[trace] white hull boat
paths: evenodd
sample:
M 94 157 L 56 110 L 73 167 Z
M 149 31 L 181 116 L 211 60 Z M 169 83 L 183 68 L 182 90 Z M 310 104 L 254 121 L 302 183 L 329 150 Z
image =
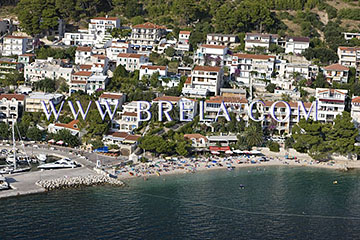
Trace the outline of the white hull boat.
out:
M 79 166 L 77 163 L 69 159 L 65 158 L 60 160 L 59 160 L 53 163 L 48 163 L 39 165 L 38 168 L 41 169 L 52 169 L 69 168 L 75 168 Z
M 6 190 L 10 188 L 10 186 L 5 177 L 4 177 L 0 175 L 0 190 Z

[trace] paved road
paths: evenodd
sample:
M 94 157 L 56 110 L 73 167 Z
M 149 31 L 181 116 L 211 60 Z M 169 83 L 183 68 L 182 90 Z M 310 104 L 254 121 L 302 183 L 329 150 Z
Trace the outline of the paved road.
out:
M 95 153 L 87 151 L 65 147 L 52 145 L 42 144 L 29 144 L 25 143 L 25 150 L 28 155 L 36 155 L 40 153 L 48 155 L 57 155 L 61 157 L 67 157 L 82 164 L 87 167 L 92 169 L 96 164 L 97 160 L 100 160 L 102 165 L 107 166 L 117 164 L 119 164 L 123 162 L 128 161 L 128 157 L 124 156 L 120 156 L 116 158 L 110 157 Z M 0 145 L 0 150 L 5 148 L 10 150 L 11 146 Z M 23 147 L 17 144 L 17 149 L 23 152 Z M 79 158 L 81 157 L 76 155 L 79 154 L 87 159 Z M 38 147 L 32 147 L 36 145 Z

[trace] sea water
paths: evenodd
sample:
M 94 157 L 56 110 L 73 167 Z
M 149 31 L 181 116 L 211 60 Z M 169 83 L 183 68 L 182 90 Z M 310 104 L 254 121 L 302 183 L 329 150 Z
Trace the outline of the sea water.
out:
M 360 239 L 360 171 L 343 172 L 326 169 L 283 166 L 285 167 L 263 167 L 237 168 L 233 171 L 217 170 L 168 176 L 152 177 L 146 181 L 142 178 L 126 180 L 127 186 L 123 188 L 104 186 L 90 187 L 78 189 L 64 190 L 0 200 L 0 239 Z M 336 180 L 337 184 L 332 183 Z

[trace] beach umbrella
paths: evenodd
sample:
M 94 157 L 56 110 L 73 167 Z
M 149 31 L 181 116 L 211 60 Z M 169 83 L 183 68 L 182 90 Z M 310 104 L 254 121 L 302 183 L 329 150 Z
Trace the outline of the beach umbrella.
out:
M 225 154 L 233 154 L 233 151 L 229 150 L 225 151 Z
M 217 155 L 221 153 L 217 151 L 211 151 L 212 154 Z
M 56 140 L 52 139 L 47 142 L 49 143 L 55 143 L 55 141 Z
M 232 151 L 238 154 L 244 153 L 240 150 L 236 149 L 237 150 L 234 150 Z
M 56 142 L 56 144 L 61 145 L 63 145 L 65 143 L 61 140 L 60 140 Z

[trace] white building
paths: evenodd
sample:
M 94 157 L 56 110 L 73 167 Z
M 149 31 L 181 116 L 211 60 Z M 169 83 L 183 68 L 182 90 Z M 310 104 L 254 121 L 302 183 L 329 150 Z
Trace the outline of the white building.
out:
M 24 111 L 25 100 L 25 96 L 21 94 L 1 94 L 0 97 L 0 121 L 3 122 L 10 124 L 14 121 L 15 123 L 22 114 L 23 109 Z
M 123 65 L 127 71 L 132 71 L 139 70 L 142 65 L 147 65 L 148 63 L 148 57 L 144 55 L 132 53 L 120 53 L 117 57 L 117 65 Z
M 48 126 L 48 132 L 51 133 L 57 133 L 62 130 L 67 130 L 74 136 L 76 136 L 81 137 L 80 130 L 78 126 L 79 120 L 72 120 L 72 121 L 66 124 L 62 123 L 50 123 Z
M 137 112 L 130 112 L 122 111 L 119 115 L 119 116 L 112 120 L 111 129 L 111 130 L 116 131 L 125 132 L 129 133 L 136 129 L 140 126 L 142 122 L 139 121 L 137 116 Z
M 121 93 L 105 92 L 103 92 L 99 97 L 99 101 L 101 105 L 105 106 L 106 104 L 106 103 L 113 108 L 114 107 L 117 105 L 117 109 L 122 109 L 122 105 L 124 104 L 125 100 L 125 95 Z
M 169 102 L 173 105 L 173 109 L 175 109 L 175 107 L 180 107 L 181 103 L 183 105 L 184 113 L 184 118 L 187 119 L 194 119 L 197 114 L 197 101 L 189 98 L 172 96 L 160 96 L 162 97 L 158 97 L 153 100 L 152 103 L 158 103 L 161 101 L 165 101 Z M 167 108 L 165 104 L 163 106 L 164 111 Z
M 251 33 L 246 33 L 244 40 L 245 42 L 245 50 L 248 51 L 252 50 L 259 47 L 267 49 L 269 48 L 270 44 L 278 44 L 278 42 L 279 36 L 276 34 L 271 34 Z
M 357 76 L 359 76 L 360 70 L 360 47 L 343 47 L 339 46 L 338 49 L 337 54 L 338 52 L 339 64 L 340 64 L 347 67 L 354 67 L 356 70 Z
M 70 67 L 64 67 L 64 63 L 61 60 L 57 59 L 49 58 L 45 60 L 41 59 L 36 59 L 34 63 L 33 61 L 32 63 L 25 66 L 24 71 L 24 76 L 25 80 L 33 82 L 37 82 L 38 81 L 43 80 L 46 78 L 53 79 L 55 80 L 61 78 L 65 79 L 69 83 L 72 77 L 73 69 Z
M 310 40 L 308 37 L 286 37 L 285 49 L 285 53 L 289 53 L 300 54 L 308 48 L 309 48 Z
M 167 66 L 163 66 L 147 65 L 142 65 L 140 68 L 139 76 L 139 80 L 140 80 L 144 77 L 143 76 L 151 77 L 152 75 L 153 74 L 157 72 L 158 74 L 159 72 L 159 76 L 167 76 Z
M 318 120 L 322 122 L 333 122 L 337 115 L 342 113 L 345 109 L 346 95 L 347 97 L 348 92 L 347 90 L 339 89 L 317 88 L 316 89 L 316 98 L 318 101 Z
M 75 57 L 75 64 L 91 64 L 92 47 L 82 47 L 80 46 L 76 48 Z
M 79 32 L 73 33 L 65 33 L 63 38 L 62 41 L 65 45 L 76 46 L 91 46 L 95 45 L 97 39 L 95 34 L 89 34 L 87 29 L 85 30 L 79 30 Z
M 333 64 L 323 68 L 323 71 L 327 81 L 331 84 L 334 82 L 342 83 L 346 83 L 348 82 L 349 74 L 349 68 L 339 64 Z
M 209 95 L 218 95 L 220 88 L 223 84 L 223 70 L 221 67 L 199 66 L 195 66 L 192 72 L 190 80 L 186 82 L 183 89 L 182 88 L 182 93 L 187 96 L 202 97 Z
M 167 27 L 158 25 L 148 22 L 145 23 L 132 26 L 132 31 L 130 39 L 131 43 L 133 46 L 133 48 L 139 51 L 151 51 L 156 43 L 157 44 L 158 44 L 162 37 L 166 35 L 167 31 L 166 32 L 166 28 Z
M 351 105 L 351 116 L 356 127 L 359 128 L 360 124 L 360 98 L 359 96 L 355 96 L 352 98 Z
M 231 112 L 235 113 L 237 120 L 246 121 L 248 120 L 247 112 L 248 106 L 248 100 L 244 97 L 232 97 L 220 96 L 216 96 L 214 97 L 209 98 L 211 99 L 205 101 L 204 113 L 207 119 L 211 119 L 214 120 L 219 111 L 222 101 L 230 114 L 230 112 Z
M 239 42 L 238 36 L 236 35 L 228 34 L 210 33 L 212 34 L 207 34 L 206 43 L 206 44 L 213 45 L 218 45 L 229 46 L 238 42 Z
M 176 50 L 186 52 L 190 50 L 190 45 L 189 40 L 191 32 L 189 31 L 180 31 L 179 33 L 179 37 L 178 42 L 176 48 Z
M 26 53 L 27 49 L 28 41 L 28 37 L 16 36 L 9 35 L 3 38 L 3 40 L 2 55 L 5 56 L 20 55 Z
M 360 39 L 360 33 L 353 33 L 349 32 L 345 32 L 341 34 L 345 35 L 344 36 L 345 40 L 350 40 L 354 38 L 359 39 Z
M 126 156 L 128 156 L 134 152 L 138 144 L 138 141 L 141 136 L 139 135 L 133 135 L 126 132 L 114 132 L 106 135 L 102 139 L 105 145 L 109 146 L 110 145 L 116 145 L 121 148 L 120 149 L 121 155 Z
M 120 28 L 120 19 L 116 17 L 112 17 L 107 16 L 103 17 L 98 17 L 90 19 L 89 28 L 89 34 L 94 34 L 98 36 L 102 37 L 106 35 L 110 34 L 111 30 L 115 28 Z
M 232 59 L 230 67 L 230 74 L 235 77 L 236 81 L 242 82 L 249 85 L 250 76 L 255 79 L 259 79 L 270 80 L 271 76 L 275 69 L 275 60 L 276 60 L 275 56 L 266 55 L 244 54 L 240 53 L 236 53 L 232 55 Z
M 112 41 L 112 42 L 111 46 L 107 47 L 106 50 L 106 56 L 110 59 L 108 60 L 117 62 L 117 56 L 122 53 L 131 53 L 132 51 L 129 42 L 122 42 Z
M 98 74 L 88 71 L 80 71 L 73 74 L 72 79 L 69 85 L 69 93 L 71 94 L 77 91 L 82 91 L 88 94 L 92 94 L 96 92 L 98 90 L 104 90 L 108 82 L 108 78 L 106 75 Z
M 31 93 L 26 97 L 25 102 L 25 111 L 28 112 L 41 112 L 45 111 L 43 109 L 42 102 L 44 102 L 48 110 L 49 108 L 49 102 L 51 101 L 56 105 L 60 103 L 63 98 L 63 94 L 57 94 L 38 92 L 33 92 L 35 93 Z
M 225 57 L 228 51 L 228 47 L 220 45 L 213 45 L 203 44 L 198 46 L 198 48 L 194 55 L 194 62 L 195 64 L 205 66 L 203 65 L 216 66 L 222 66 L 224 65 Z
M 192 147 L 197 148 L 205 148 L 207 147 L 208 139 L 204 136 L 200 134 L 196 133 L 197 134 L 184 134 L 184 138 L 190 140 L 192 144 Z
M 277 61 L 275 65 L 276 69 L 277 77 L 281 77 L 280 78 L 293 80 L 294 78 L 298 76 L 304 79 L 310 80 L 311 79 L 315 78 L 318 73 L 319 69 L 317 65 L 311 65 L 311 63 L 296 63 L 288 62 L 285 60 Z

